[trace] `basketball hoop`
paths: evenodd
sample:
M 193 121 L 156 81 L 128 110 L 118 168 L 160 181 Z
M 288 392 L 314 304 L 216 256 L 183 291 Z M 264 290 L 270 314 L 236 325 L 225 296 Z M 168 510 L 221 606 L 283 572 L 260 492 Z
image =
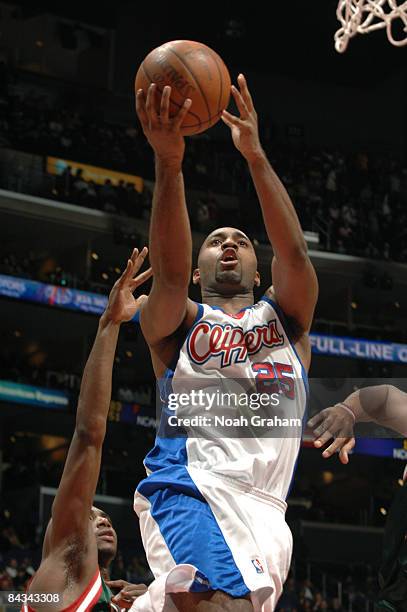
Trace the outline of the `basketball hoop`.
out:
M 341 26 L 335 34 L 335 47 L 338 52 L 342 53 L 346 50 L 349 40 L 357 34 L 362 34 L 381 29 L 386 28 L 387 37 L 391 44 L 398 47 L 407 45 L 407 1 L 403 1 L 397 5 L 398 0 L 339 0 L 336 14 Z M 393 35 L 393 29 L 395 22 L 400 19 L 405 38 L 395 39 Z

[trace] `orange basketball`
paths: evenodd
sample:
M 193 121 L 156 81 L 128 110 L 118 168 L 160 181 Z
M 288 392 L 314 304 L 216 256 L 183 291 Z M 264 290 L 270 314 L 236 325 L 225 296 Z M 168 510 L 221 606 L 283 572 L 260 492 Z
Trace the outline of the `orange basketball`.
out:
M 148 54 L 139 67 L 135 81 L 135 90 L 143 89 L 145 96 L 151 81 L 157 84 L 157 105 L 159 103 L 164 86 L 171 85 L 170 116 L 176 115 L 186 98 L 192 99 L 192 104 L 183 122 L 182 131 L 184 135 L 198 134 L 212 126 L 220 119 L 222 111 L 229 104 L 231 82 L 228 70 L 219 55 L 209 47 L 199 42 L 180 40 L 168 42 L 155 49 Z

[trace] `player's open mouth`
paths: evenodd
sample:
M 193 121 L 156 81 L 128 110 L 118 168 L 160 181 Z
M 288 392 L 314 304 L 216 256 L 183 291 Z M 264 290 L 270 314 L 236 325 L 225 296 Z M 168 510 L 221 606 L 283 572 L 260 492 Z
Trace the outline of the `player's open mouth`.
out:
M 230 248 L 225 250 L 225 251 L 222 255 L 220 262 L 223 269 L 227 269 L 235 267 L 237 265 L 238 261 L 236 254 L 235 249 Z
M 99 538 L 112 542 L 114 541 L 114 535 L 112 531 L 104 531 L 98 534 L 98 536 Z
M 221 268 L 224 269 L 232 269 L 237 266 L 238 262 L 238 260 L 236 259 L 232 259 L 230 260 L 221 260 Z

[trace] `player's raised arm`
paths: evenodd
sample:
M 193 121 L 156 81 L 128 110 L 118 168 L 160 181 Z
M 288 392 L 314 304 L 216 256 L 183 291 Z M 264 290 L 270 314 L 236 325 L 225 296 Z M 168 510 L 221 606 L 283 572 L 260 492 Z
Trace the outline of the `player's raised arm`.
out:
M 175 117 L 169 118 L 169 106 L 171 91 L 169 86 L 164 87 L 158 113 L 156 107 L 158 97 L 157 86 L 151 83 L 145 100 L 142 89 L 136 92 L 136 109 L 145 135 L 155 153 L 155 183 L 150 224 L 149 244 L 150 260 L 154 275 L 153 284 L 148 300 L 142 310 L 140 320 L 144 335 L 149 345 L 153 346 L 172 334 L 180 325 L 185 318 L 187 307 L 188 288 L 191 276 L 192 258 L 192 239 L 188 213 L 186 205 L 182 166 L 185 148 L 184 138 L 181 132 L 181 124 L 192 102 L 188 98 Z
M 389 428 L 407 437 L 407 394 L 393 385 L 384 384 L 367 387 L 358 390 L 349 395 L 344 401 L 323 410 L 309 420 L 308 425 L 313 431 L 315 438 L 314 445 L 319 449 L 331 439 L 336 438 L 323 452 L 323 457 L 328 458 L 336 452 L 340 451 L 340 458 L 343 463 L 347 463 L 347 453 L 354 446 L 353 429 L 354 424 L 358 422 L 373 422 L 381 426 Z
M 318 289 L 316 274 L 307 252 L 307 247 L 297 214 L 286 190 L 268 161 L 259 139 L 257 115 L 244 76 L 239 74 L 238 81 L 240 91 L 232 85 L 232 92 L 241 117 L 234 116 L 223 110 L 222 120 L 230 127 L 235 146 L 247 160 L 261 206 L 267 233 L 273 249 L 274 255 L 272 267 L 273 286 L 275 298 L 285 313 L 295 321 L 301 331 L 307 332 L 310 328 L 317 299 Z
M 144 248 L 140 255 L 136 248 L 122 275 L 115 284 L 110 294 L 107 307 L 100 319 L 97 334 L 83 374 L 78 404 L 75 431 L 71 442 L 62 477 L 52 508 L 52 520 L 48 529 L 44 551 L 46 555 L 59 549 L 66 550 L 68 543 L 70 549 L 88 553 L 94 538 L 89 518 L 99 476 L 102 448 L 106 430 L 106 423 L 111 397 L 112 372 L 115 352 L 121 323 L 132 319 L 138 309 L 143 298 L 135 299 L 132 292 L 151 275 L 151 268 L 134 279 L 145 258 L 148 249 Z M 80 560 L 79 555 L 75 560 L 79 566 Z M 93 548 L 96 555 L 96 542 Z

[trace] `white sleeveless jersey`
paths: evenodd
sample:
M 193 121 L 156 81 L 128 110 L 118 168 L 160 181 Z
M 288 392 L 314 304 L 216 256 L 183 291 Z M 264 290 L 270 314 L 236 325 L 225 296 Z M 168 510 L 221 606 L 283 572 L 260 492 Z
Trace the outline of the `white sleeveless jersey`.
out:
M 308 390 L 307 375 L 286 330 L 283 314 L 276 303 L 264 296 L 259 302 L 235 315 L 226 314 L 222 309 L 199 304 L 197 317 L 180 349 L 174 369 L 166 373 L 167 383 L 171 381 L 170 391 L 176 398 L 181 393 L 201 390 L 213 398 L 217 385 L 237 393 L 235 397 L 241 397 L 249 387 L 262 391 L 266 381 L 269 395 L 272 389 L 285 399 L 279 406 L 272 409 L 273 425 L 268 418 L 268 409 L 257 410 L 244 404 L 239 410 L 242 426 L 248 423 L 250 428 L 254 416 L 256 435 L 247 437 L 239 433 L 237 438 L 230 427 L 212 427 L 215 411 L 225 414 L 223 404 L 216 401 L 207 413 L 213 421 L 208 429 L 203 422 L 189 430 L 185 438 L 164 439 L 158 435 L 154 449 L 146 457 L 145 464 L 149 474 L 166 473 L 164 481 L 171 485 L 171 479 L 186 481 L 178 468 L 182 464 L 198 489 L 212 478 L 223 479 L 254 495 L 264 495 L 284 501 L 288 494 L 301 442 L 302 424 L 305 416 Z M 166 412 L 182 417 L 186 413 L 180 407 Z M 300 425 L 293 429 L 286 426 L 287 419 L 294 419 Z M 265 418 L 260 429 L 258 420 Z M 270 428 L 274 432 L 270 438 Z

